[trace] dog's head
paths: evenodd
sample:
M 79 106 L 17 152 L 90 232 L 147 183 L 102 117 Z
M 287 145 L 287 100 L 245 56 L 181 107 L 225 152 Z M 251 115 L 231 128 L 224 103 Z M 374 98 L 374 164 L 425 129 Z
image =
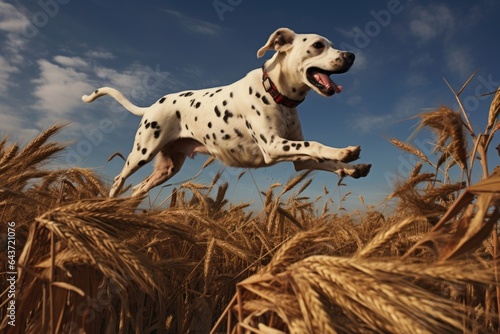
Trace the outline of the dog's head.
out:
M 288 69 L 289 73 L 320 94 L 325 96 L 329 96 L 342 91 L 342 86 L 337 85 L 331 80 L 330 76 L 334 74 L 339 74 L 347 72 L 351 67 L 354 61 L 355 57 L 353 53 L 334 49 L 332 43 L 327 39 L 319 35 L 313 34 L 298 34 L 287 28 L 281 28 L 272 33 L 266 44 L 258 50 L 257 57 L 262 57 L 268 49 L 277 51 L 274 59 L 280 61 L 282 66 Z

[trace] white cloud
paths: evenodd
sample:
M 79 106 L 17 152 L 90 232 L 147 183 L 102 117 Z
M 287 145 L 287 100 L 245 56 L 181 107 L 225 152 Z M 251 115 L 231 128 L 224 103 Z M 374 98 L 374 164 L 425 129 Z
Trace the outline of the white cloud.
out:
M 10 4 L 0 1 L 0 30 L 20 34 L 30 23 L 26 16 L 14 6 Z
M 465 80 L 467 78 L 472 74 L 475 69 L 473 66 L 473 57 L 470 53 L 466 48 L 460 47 L 451 46 L 444 49 L 444 54 L 445 62 L 448 68 L 452 73 L 457 74 L 461 78 Z
M 176 17 L 183 28 L 193 33 L 205 35 L 216 36 L 220 34 L 223 29 L 219 26 L 215 24 L 187 16 L 177 11 L 166 9 L 160 9 L 171 16 Z
M 364 115 L 360 116 L 355 119 L 353 124 L 354 128 L 362 132 L 367 133 L 376 130 L 382 129 L 386 127 L 390 123 L 393 121 L 393 115 L 390 114 L 386 115 Z
M 86 67 L 89 65 L 86 61 L 79 57 L 73 57 L 61 56 L 59 55 L 54 57 L 54 61 L 60 64 L 61 65 L 68 67 Z
M 24 124 L 23 118 L 16 112 L 13 108 L 6 105 L 0 104 L 0 111 L 2 120 L 0 123 L 0 138 L 2 139 L 6 137 L 12 142 L 26 142 L 30 139 L 36 136 L 39 132 L 38 130 Z
M 5 55 L 8 55 L 10 63 L 19 64 L 24 61 L 24 57 L 22 56 L 22 52 L 27 46 L 28 39 L 22 36 L 31 29 L 27 29 L 31 24 L 27 17 L 18 9 L 14 6 L 0 0 L 0 31 L 6 32 L 6 40 L 2 46 L 2 50 Z
M 150 68 L 141 65 L 135 64 L 124 70 L 119 70 L 103 67 L 98 67 L 94 68 L 94 73 L 97 77 L 99 82 L 104 85 L 115 87 L 120 90 L 125 94 L 141 89 L 145 90 L 149 87 L 145 87 L 143 82 L 148 75 L 155 73 Z
M 33 108 L 39 112 L 39 126 L 50 124 L 58 121 L 65 120 L 77 123 L 78 115 L 75 111 L 83 107 L 81 96 L 103 86 L 111 86 L 121 90 L 128 98 L 140 104 L 141 100 L 154 101 L 159 95 L 159 90 L 163 91 L 168 88 L 178 85 L 177 81 L 173 80 L 168 73 L 138 64 L 134 64 L 122 70 L 104 67 L 94 61 L 88 62 L 84 58 L 58 55 L 51 60 L 42 59 L 37 62 L 40 72 L 39 77 L 32 81 L 35 85 L 33 94 L 37 100 Z
M 96 59 L 112 59 L 116 58 L 111 52 L 103 50 L 90 50 L 92 51 L 88 51 L 84 54 L 89 58 Z
M 46 60 L 39 60 L 38 64 L 40 71 L 40 77 L 32 81 L 36 86 L 34 90 L 34 94 L 37 100 L 34 108 L 41 111 L 45 114 L 41 118 L 44 124 L 57 122 L 63 119 L 67 120 L 74 109 L 81 105 L 81 97 L 84 92 L 91 92 L 94 88 L 88 83 L 89 79 L 87 74 L 76 69 L 61 66 Z
M 365 114 L 357 117 L 352 120 L 351 126 L 356 129 L 366 133 L 376 131 L 381 131 L 400 121 L 406 120 L 420 112 L 422 107 L 422 99 L 417 96 L 409 95 L 405 95 L 397 100 L 392 111 L 382 115 Z
M 409 26 L 411 34 L 421 43 L 429 41 L 439 36 L 454 30 L 455 23 L 455 19 L 450 9 L 444 5 L 433 4 L 427 7 L 417 7 L 412 11 Z
M 17 68 L 9 64 L 7 60 L 4 57 L 0 56 L 0 96 L 4 96 L 7 92 L 8 88 L 13 85 L 12 81 L 10 78 L 12 73 L 17 72 Z

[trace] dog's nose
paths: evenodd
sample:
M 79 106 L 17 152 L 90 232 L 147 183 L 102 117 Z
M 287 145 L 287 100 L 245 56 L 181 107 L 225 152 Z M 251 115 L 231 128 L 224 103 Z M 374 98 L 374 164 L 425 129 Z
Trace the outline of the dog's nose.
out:
M 355 59 L 355 55 L 353 53 L 349 52 L 343 52 L 342 55 L 343 59 L 347 62 L 352 64 L 353 63 Z

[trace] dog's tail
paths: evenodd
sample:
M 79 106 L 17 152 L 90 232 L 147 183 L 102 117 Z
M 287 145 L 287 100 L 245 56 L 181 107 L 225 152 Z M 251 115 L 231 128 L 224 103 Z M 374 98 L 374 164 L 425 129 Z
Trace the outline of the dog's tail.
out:
M 126 109 L 135 115 L 139 116 L 143 116 L 148 108 L 142 108 L 137 106 L 132 103 L 119 91 L 113 88 L 109 87 L 103 87 L 96 90 L 91 94 L 82 96 L 82 100 L 87 103 L 93 102 L 96 99 L 104 95 L 108 95 L 114 98 L 118 102 Z

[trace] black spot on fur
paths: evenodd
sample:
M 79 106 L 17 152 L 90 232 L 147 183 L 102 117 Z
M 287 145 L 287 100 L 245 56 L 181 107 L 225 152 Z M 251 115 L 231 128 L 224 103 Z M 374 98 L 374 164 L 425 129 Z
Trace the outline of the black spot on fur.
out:
M 185 124 L 186 131 L 187 130 L 189 130 L 188 124 Z
M 263 142 L 267 144 L 267 140 L 265 136 L 262 134 L 260 134 L 260 138 L 264 141 Z
M 210 135 L 208 134 L 206 134 L 205 138 L 208 139 L 210 139 Z
M 238 137 L 243 138 L 243 134 L 237 129 L 234 129 L 234 131 Z
M 216 140 L 216 136 L 214 132 L 212 135 L 212 136 L 214 140 Z
M 188 97 L 194 94 L 193 93 L 193 92 L 186 92 L 179 95 L 180 96 Z
M 195 106 L 195 108 L 199 108 L 201 106 L 201 102 L 197 102 Z
M 304 141 L 304 146 L 307 147 L 311 146 L 310 145 L 310 143 L 306 141 L 305 143 Z
M 219 131 L 222 133 L 226 132 L 222 129 Z
M 289 145 L 285 145 L 284 147 L 283 145 L 283 150 L 285 151 L 289 151 L 290 150 L 290 146 Z
M 144 156 L 147 152 L 147 149 L 145 148 L 143 148 L 141 152 Z
M 220 117 L 221 115 L 221 113 L 219 109 L 218 110 L 218 106 L 215 106 L 214 110 L 217 117 Z
M 164 97 L 162 97 L 159 101 L 160 105 L 161 104 L 167 99 Z
M 294 147 L 297 145 L 294 143 L 292 143 L 291 146 Z
M 146 130 L 147 129 L 150 127 L 150 123 L 147 123 L 145 126 Z
M 223 90 L 221 89 L 219 89 L 214 92 L 217 93 Z
M 250 123 L 249 124 L 248 120 L 246 120 L 245 124 L 248 129 L 252 129 L 252 127 Z
M 93 93 L 97 94 L 99 90 L 95 90 L 95 92 Z
M 229 140 L 231 138 L 229 134 L 225 134 L 227 135 L 224 135 L 222 139 L 225 140 Z
M 309 54 L 310 54 L 310 51 L 309 50 L 305 51 Z
M 213 92 L 211 95 L 210 93 L 210 97 L 213 97 L 214 96 Z
M 233 98 L 233 92 L 230 92 L 230 98 Z
M 210 128 L 212 127 L 212 123 L 210 121 L 208 124 L 209 129 Z
M 174 99 L 173 104 L 176 104 L 176 100 L 175 101 Z
M 260 116 L 261 116 L 261 114 L 259 110 L 256 110 L 257 115 Z
M 227 105 L 227 101 L 225 99 L 223 102 L 223 106 L 226 106 Z
M 138 162 L 138 166 L 142 166 L 146 164 L 146 161 L 145 160 L 141 160 Z
M 180 119 L 181 117 L 181 115 L 179 111 L 177 109 L 176 114 L 177 118 Z
M 264 95 L 262 98 L 263 103 L 267 105 L 271 104 L 270 103 Z
M 301 144 L 297 144 L 296 149 L 299 150 L 300 149 L 302 145 Z
M 156 128 L 158 123 L 155 121 L 154 120 L 151 124 L 151 126 L 154 130 Z
M 233 117 L 233 113 L 229 112 L 231 111 L 225 110 L 224 116 L 223 119 L 225 123 L 228 123 L 228 119 L 232 117 Z
M 303 41 L 305 42 L 307 39 L 308 38 L 304 38 Z
M 198 119 L 196 115 L 194 121 L 196 122 Z
M 195 101 L 195 99 L 191 99 L 190 102 L 190 107 L 192 107 Z
M 250 86 L 249 88 L 249 94 L 251 95 L 253 92 L 252 88 Z
M 258 98 L 262 97 L 260 96 L 262 95 L 258 92 L 254 95 Z
M 154 137 L 157 139 L 159 137 L 160 133 L 160 131 L 158 130 L 154 132 Z
M 270 143 L 273 143 L 275 137 L 273 134 L 271 137 Z
M 292 87 L 292 92 L 296 93 L 295 92 L 297 91 L 295 87 Z
M 144 122 L 145 125 L 147 122 L 147 118 Z
M 288 140 L 284 140 L 283 139 L 282 144 L 287 144 L 288 142 Z

